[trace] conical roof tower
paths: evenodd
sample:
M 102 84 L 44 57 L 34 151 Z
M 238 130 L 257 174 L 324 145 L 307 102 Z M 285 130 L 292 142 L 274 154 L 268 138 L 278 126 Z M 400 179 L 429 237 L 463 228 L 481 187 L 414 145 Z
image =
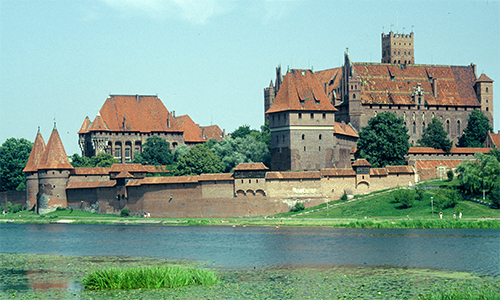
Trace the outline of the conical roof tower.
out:
M 35 139 L 34 144 L 32 149 L 26 166 L 23 170 L 23 172 L 35 172 L 38 170 L 38 166 L 41 160 L 43 154 L 46 147 L 46 145 L 40 132 L 40 128 L 38 128 L 38 131 Z
M 41 159 L 38 169 L 74 169 L 70 163 L 61 140 L 59 135 L 55 123 L 54 128 L 52 132 L 44 152 Z

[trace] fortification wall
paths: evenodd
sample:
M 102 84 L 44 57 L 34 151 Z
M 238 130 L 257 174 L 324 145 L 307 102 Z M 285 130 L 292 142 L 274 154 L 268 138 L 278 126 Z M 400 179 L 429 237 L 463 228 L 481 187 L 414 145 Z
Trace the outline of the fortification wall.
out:
M 0 192 L 0 200 L 1 210 L 5 209 L 6 205 L 7 207 L 7 202 L 11 202 L 12 206 L 19 204 L 24 205 L 22 206 L 26 205 L 26 191 L 2 191 L 4 192 Z

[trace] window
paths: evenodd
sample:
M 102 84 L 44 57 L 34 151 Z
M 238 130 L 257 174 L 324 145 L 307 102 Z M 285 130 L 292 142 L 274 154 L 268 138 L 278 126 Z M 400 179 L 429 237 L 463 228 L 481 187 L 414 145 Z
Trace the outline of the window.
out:
M 425 123 L 426 122 L 422 123 L 422 134 L 425 130 Z
M 121 153 L 120 149 L 121 150 L 120 148 L 115 148 L 115 156 L 116 158 L 120 158 L 121 156 L 120 151 Z
M 305 138 L 305 134 L 302 134 L 302 140 L 306 139 Z
M 319 134 L 319 140 L 323 139 L 322 138 L 322 136 L 323 135 Z
M 488 93 L 488 87 L 486 87 L 486 93 Z
M 450 123 L 448 119 L 446 122 L 446 130 L 449 135 L 450 132 Z
M 416 135 L 416 124 L 417 123 L 413 122 L 413 131 L 412 129 L 414 135 L 415 133 Z
M 321 151 L 321 146 L 319 146 L 319 151 Z
M 323 119 L 326 119 L 326 113 L 323 113 L 322 116 Z
M 356 96 L 353 92 L 352 97 L 354 100 L 356 97 Z
M 301 119 L 302 117 L 302 113 L 298 113 L 298 118 Z
M 304 151 L 306 151 L 306 146 L 304 146 Z
M 461 135 L 460 120 L 458 120 L 457 123 L 457 134 L 460 135 Z
M 314 119 L 314 113 L 311 113 L 310 116 L 311 119 Z

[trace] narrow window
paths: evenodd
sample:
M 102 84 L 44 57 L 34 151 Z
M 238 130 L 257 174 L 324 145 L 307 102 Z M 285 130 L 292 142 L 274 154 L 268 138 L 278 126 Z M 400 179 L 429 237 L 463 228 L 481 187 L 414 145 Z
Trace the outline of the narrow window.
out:
M 306 146 L 304 146 L 304 151 L 306 151 Z
M 323 139 L 322 138 L 322 136 L 323 135 L 319 134 L 319 140 Z
M 302 118 L 302 114 L 300 112 L 298 115 L 299 120 L 300 119 Z
M 310 116 L 311 119 L 314 119 L 314 113 L 311 113 Z
M 457 134 L 460 135 L 461 135 L 460 120 L 458 120 L 457 123 Z
M 486 87 L 486 93 L 488 93 L 488 87 Z
M 319 151 L 321 151 L 321 146 L 319 146 Z
M 416 124 L 417 123 L 413 122 L 413 131 L 412 129 L 414 135 L 415 133 L 416 135 Z
M 446 130 L 449 135 L 450 132 L 450 123 L 448 119 L 446 122 Z
M 322 119 L 326 119 L 326 113 L 323 113 L 322 117 L 324 118 Z
M 251 179 L 250 178 L 249 183 L 251 183 Z
M 305 138 L 305 134 L 302 134 L 302 140 L 306 139 Z

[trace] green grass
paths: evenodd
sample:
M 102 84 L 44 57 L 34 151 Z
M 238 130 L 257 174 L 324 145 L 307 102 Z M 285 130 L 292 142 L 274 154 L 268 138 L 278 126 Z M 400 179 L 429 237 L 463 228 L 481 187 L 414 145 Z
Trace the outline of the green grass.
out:
M 419 299 L 424 300 L 483 300 L 500 299 L 500 288 L 497 286 L 496 288 L 489 285 L 478 287 L 462 287 L 458 286 L 451 289 L 441 290 L 431 292 L 425 295 L 420 295 Z
M 174 288 L 191 285 L 204 285 L 213 284 L 218 281 L 216 274 L 212 270 L 193 268 L 188 268 L 176 266 L 171 266 L 167 267 L 155 267 L 141 268 L 119 269 L 114 269 L 96 270 L 87 275 L 82 281 L 83 286 L 87 289 L 91 290 L 114 289 L 138 289 L 145 288 L 149 289 L 168 288 Z

